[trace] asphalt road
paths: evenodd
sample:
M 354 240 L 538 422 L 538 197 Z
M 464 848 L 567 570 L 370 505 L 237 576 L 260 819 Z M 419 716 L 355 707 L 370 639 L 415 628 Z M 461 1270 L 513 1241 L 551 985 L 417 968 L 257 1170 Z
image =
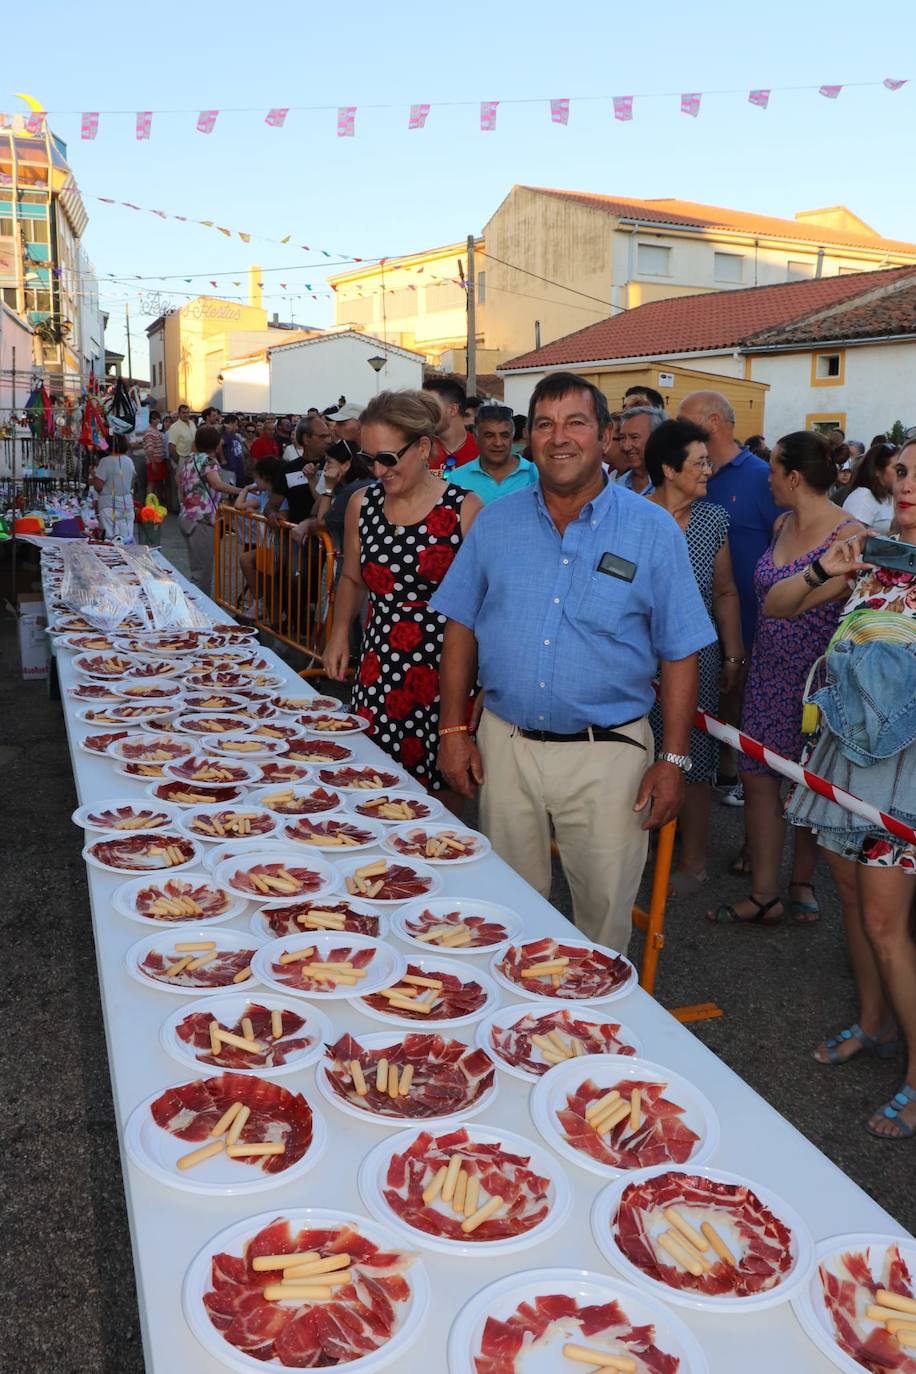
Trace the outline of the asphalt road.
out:
M 0 708 L 6 727 L 2 733 L 4 865 L 2 915 L 6 954 L 0 969 L 0 1014 L 7 1033 L 0 1037 L 4 1111 L 0 1120 L 0 1158 L 3 1162 L 5 1244 L 0 1250 L 0 1283 L 8 1296 L 2 1368 L 10 1374 L 139 1374 L 143 1369 L 129 1241 L 99 1001 L 80 832 L 69 820 L 76 801 L 59 702 L 49 699 L 45 685 L 21 681 L 13 622 L 0 620 Z M 745 885 L 724 871 L 740 843 L 743 813 L 715 805 L 712 817 L 710 883 L 700 897 L 670 908 L 655 994 L 666 1008 L 713 1001 L 724 1010 L 723 1018 L 693 1024 L 690 1029 L 906 1227 L 916 1229 L 916 1146 L 875 1141 L 862 1129 L 865 1118 L 899 1086 L 903 1062 L 880 1063 L 863 1055 L 842 1070 L 820 1067 L 809 1051 L 821 1035 L 854 1020 L 854 1000 L 838 910 L 826 875 L 819 875 L 823 917 L 814 927 L 713 927 L 702 919 L 706 906 L 740 897 Z M 558 866 L 553 900 L 568 914 L 568 894 Z M 180 563 L 183 541 L 167 527 L 164 548 Z M 639 958 L 638 938 L 629 953 Z

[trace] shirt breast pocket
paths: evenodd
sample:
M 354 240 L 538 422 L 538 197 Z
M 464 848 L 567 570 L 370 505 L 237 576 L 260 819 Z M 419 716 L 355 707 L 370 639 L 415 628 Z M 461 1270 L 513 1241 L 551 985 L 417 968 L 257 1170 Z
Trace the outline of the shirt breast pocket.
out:
M 584 591 L 577 608 L 577 619 L 581 627 L 590 633 L 611 637 L 618 635 L 622 619 L 633 606 L 634 593 L 633 584 L 601 573 L 593 573 Z

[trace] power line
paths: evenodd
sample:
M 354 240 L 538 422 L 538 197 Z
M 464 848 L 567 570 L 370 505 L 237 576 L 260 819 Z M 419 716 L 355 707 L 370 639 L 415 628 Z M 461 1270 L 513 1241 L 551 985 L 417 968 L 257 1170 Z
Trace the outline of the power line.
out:
M 516 264 L 512 264 L 481 249 L 481 255 L 512 270 L 520 272 L 565 291 L 578 295 L 595 302 L 611 310 L 625 311 L 627 307 L 617 305 L 567 285 L 533 272 Z

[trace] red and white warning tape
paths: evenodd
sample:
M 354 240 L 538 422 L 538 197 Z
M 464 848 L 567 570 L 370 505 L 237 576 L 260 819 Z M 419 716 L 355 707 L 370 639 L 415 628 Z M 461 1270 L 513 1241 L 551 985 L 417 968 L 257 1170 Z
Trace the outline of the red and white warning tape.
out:
M 800 765 L 787 759 L 756 740 L 708 713 L 698 709 L 696 713 L 696 726 L 700 729 L 795 782 L 803 785 L 835 803 L 909 843 L 916 844 L 916 830 Z

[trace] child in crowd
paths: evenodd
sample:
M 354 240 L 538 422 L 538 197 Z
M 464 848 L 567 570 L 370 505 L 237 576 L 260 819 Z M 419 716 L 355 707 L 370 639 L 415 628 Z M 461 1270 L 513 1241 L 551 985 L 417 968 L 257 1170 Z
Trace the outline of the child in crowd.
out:
M 260 525 L 251 519 L 243 522 L 238 535 L 245 548 L 238 558 L 247 590 L 248 603 L 242 610 L 244 618 L 263 619 L 263 607 L 258 596 L 258 574 L 273 568 L 275 535 L 266 525 Z M 284 465 L 278 458 L 264 457 L 254 463 L 254 482 L 241 489 L 234 504 L 236 509 L 263 515 L 269 503 L 276 514 L 283 515 L 288 511 L 288 501 L 282 495 L 284 488 Z

